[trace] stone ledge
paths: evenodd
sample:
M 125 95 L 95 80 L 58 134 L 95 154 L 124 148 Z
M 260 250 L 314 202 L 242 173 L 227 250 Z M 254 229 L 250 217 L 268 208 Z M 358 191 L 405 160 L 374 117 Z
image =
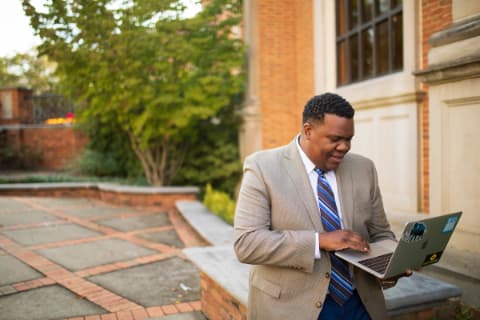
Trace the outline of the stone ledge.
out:
M 388 311 L 391 316 L 419 311 L 442 305 L 451 298 L 456 298 L 461 296 L 461 292 L 459 288 L 453 285 L 435 279 L 417 272 L 413 272 L 415 273 L 410 277 L 401 278 L 395 287 L 384 290 L 384 294 Z
M 193 186 L 177 187 L 173 186 L 159 187 L 132 186 L 119 185 L 115 184 L 108 184 L 102 183 L 98 185 L 98 189 L 104 191 L 116 192 L 121 193 L 144 194 L 166 194 L 189 193 L 195 193 L 195 194 L 199 192 L 199 188 Z
M 250 265 L 240 263 L 237 259 L 232 246 L 228 244 L 227 246 L 190 248 L 184 249 L 183 252 L 201 271 L 207 275 L 222 287 L 226 291 L 228 292 L 241 303 L 246 306 L 248 299 L 248 282 L 250 267 Z
M 107 183 L 76 182 L 61 182 L 59 183 L 22 183 L 0 184 L 0 190 L 24 190 L 28 189 L 30 190 L 53 189 L 73 189 L 71 188 L 87 189 L 91 188 L 105 191 L 122 193 L 145 194 L 159 194 L 182 193 L 199 193 L 199 187 L 157 187 L 135 186 L 130 186 Z
M 220 218 L 212 213 L 199 201 L 177 201 L 175 205 L 178 211 L 185 219 L 189 224 L 201 237 L 214 246 L 233 245 L 233 227 L 228 224 Z

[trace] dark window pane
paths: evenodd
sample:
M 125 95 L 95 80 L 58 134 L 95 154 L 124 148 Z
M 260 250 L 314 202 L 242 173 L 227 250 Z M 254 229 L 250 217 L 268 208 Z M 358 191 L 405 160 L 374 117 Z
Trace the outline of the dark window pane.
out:
M 347 30 L 346 25 L 346 11 L 345 4 L 344 0 L 337 0 L 336 3 L 336 24 L 337 36 L 341 36 L 341 35 L 345 34 L 346 30 Z
M 369 28 L 363 31 L 362 32 L 362 49 L 363 57 L 362 64 L 363 74 L 363 78 L 367 78 L 373 75 L 373 28 Z
M 376 49 L 377 57 L 376 55 L 377 63 L 377 74 L 381 75 L 388 73 L 389 69 L 389 46 L 388 41 L 389 43 L 388 34 L 388 19 L 376 25 Z
M 403 23 L 402 8 L 403 0 L 335 0 L 336 8 L 336 24 L 337 32 L 336 36 L 337 56 L 337 84 L 342 85 L 379 76 L 403 69 Z
M 341 85 L 347 83 L 347 64 L 346 49 L 346 45 L 345 41 L 343 41 L 337 44 L 337 83 Z
M 403 69 L 403 18 L 402 13 L 392 16 L 392 40 L 393 46 L 392 50 L 393 56 L 393 69 L 394 71 Z
M 373 0 L 362 0 L 362 22 L 366 22 L 371 20 L 372 19 L 373 5 Z
M 377 1 L 376 10 L 376 15 L 380 15 L 385 13 L 389 11 L 390 7 L 389 6 L 389 0 L 375 0 Z
M 358 72 L 359 67 L 358 46 L 358 37 L 355 33 L 355 35 L 350 37 L 349 40 L 350 62 L 350 79 L 352 82 L 360 80 L 359 79 L 359 70 Z
M 349 22 L 349 30 L 351 30 L 358 26 L 359 9 L 358 6 L 358 1 L 356 0 L 349 0 L 349 8 L 348 12 Z
M 397 6 L 401 6 L 402 4 L 402 0 L 391 0 L 391 8 L 393 9 L 397 7 Z

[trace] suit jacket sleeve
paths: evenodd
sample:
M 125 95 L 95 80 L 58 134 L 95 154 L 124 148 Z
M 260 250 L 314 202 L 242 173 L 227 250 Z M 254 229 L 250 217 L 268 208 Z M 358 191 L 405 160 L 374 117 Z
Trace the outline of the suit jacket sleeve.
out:
M 282 220 L 294 219 L 298 212 L 279 213 L 272 209 L 272 200 L 276 204 L 284 202 L 290 200 L 281 198 L 286 195 L 278 190 L 282 187 L 272 182 L 272 172 L 268 172 L 268 161 L 260 161 L 255 155 L 247 158 L 244 164 L 244 174 L 236 208 L 234 225 L 235 235 L 234 249 L 240 262 L 252 264 L 268 265 L 291 268 L 307 272 L 313 272 L 315 247 L 315 231 L 311 228 L 303 228 L 298 226 L 292 229 L 281 227 L 276 228 L 272 224 L 272 215 L 275 215 L 277 221 Z M 277 171 L 275 176 L 277 177 L 282 174 Z

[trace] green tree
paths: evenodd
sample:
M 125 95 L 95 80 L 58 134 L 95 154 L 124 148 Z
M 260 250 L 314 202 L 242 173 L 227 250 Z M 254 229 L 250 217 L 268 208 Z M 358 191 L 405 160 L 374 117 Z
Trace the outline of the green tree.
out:
M 53 74 L 55 70 L 55 64 L 48 60 L 47 56 L 38 57 L 36 51 L 25 53 L 19 53 L 11 57 L 0 57 L 0 87 L 23 87 L 32 88 L 36 94 L 46 93 L 55 91 L 56 80 Z
M 192 184 L 204 187 L 209 184 L 215 189 L 225 192 L 233 197 L 236 188 L 242 172 L 238 144 L 238 128 L 239 120 L 235 108 L 228 106 L 219 111 L 214 117 L 198 122 L 194 129 L 196 134 L 191 137 L 189 141 L 191 146 L 188 151 L 185 158 L 184 164 L 180 169 L 173 182 L 179 185 Z
M 221 109 L 232 104 L 233 99 L 243 88 L 243 69 L 244 53 L 242 41 L 233 35 L 232 30 L 239 25 L 241 6 L 240 0 L 209 0 L 203 10 L 192 18 L 183 18 L 185 7 L 182 2 L 169 0 L 135 0 L 125 1 L 119 6 L 116 0 L 52 0 L 46 6 L 46 12 L 39 12 L 31 5 L 29 0 L 23 0 L 24 10 L 31 20 L 32 26 L 44 43 L 39 47 L 40 52 L 57 62 L 57 73 L 62 88 L 67 95 L 75 99 L 80 107 L 79 120 L 88 124 L 92 119 L 104 125 L 114 124 L 125 134 L 143 169 L 147 181 L 154 185 L 169 184 L 175 176 L 183 161 L 198 123 L 214 116 Z

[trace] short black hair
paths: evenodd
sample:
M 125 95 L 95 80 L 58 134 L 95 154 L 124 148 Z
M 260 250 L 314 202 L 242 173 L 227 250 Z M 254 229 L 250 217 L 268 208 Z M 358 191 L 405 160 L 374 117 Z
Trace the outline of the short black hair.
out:
M 333 114 L 342 117 L 351 119 L 354 115 L 354 110 L 350 103 L 342 97 L 336 94 L 332 93 L 325 93 L 323 94 L 314 96 L 307 102 L 304 108 L 303 115 L 303 124 L 310 121 L 314 120 L 318 120 L 322 121 L 324 119 L 325 113 Z

